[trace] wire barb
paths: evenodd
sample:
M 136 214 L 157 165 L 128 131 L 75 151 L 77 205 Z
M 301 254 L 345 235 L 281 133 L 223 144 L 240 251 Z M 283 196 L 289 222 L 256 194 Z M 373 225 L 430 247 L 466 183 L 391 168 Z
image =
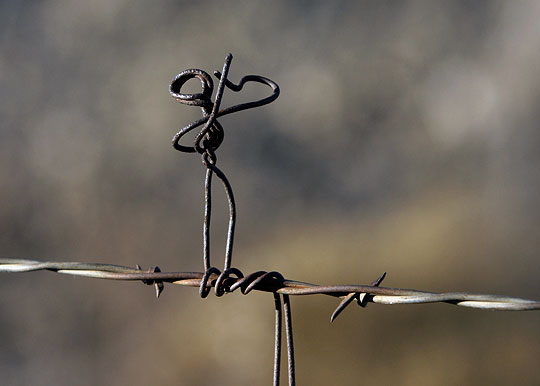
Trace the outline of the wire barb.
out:
M 365 292 L 360 293 L 356 292 L 352 292 L 347 295 L 338 306 L 331 316 L 331 322 L 333 322 L 339 315 L 352 301 L 356 299 L 358 304 L 362 307 L 366 307 L 367 303 L 366 296 L 369 294 Z M 381 276 L 370 284 L 371 286 L 378 287 L 383 280 L 387 276 L 385 271 Z
M 156 298 L 159 298 L 164 289 L 164 285 L 162 280 L 143 279 L 142 282 L 147 285 L 154 285 L 156 293 Z M 153 267 L 152 267 L 146 272 L 152 273 L 161 272 L 160 268 L 157 266 Z M 137 270 L 142 270 L 142 268 L 137 264 L 136 266 Z

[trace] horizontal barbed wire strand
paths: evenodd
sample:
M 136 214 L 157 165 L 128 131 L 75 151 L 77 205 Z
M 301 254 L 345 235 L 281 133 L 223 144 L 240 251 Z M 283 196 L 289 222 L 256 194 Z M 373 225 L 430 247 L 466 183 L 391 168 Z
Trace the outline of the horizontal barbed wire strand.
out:
M 367 302 L 392 305 L 397 304 L 413 304 L 443 302 L 460 306 L 483 309 L 520 311 L 533 310 L 540 310 L 540 301 L 497 295 L 489 295 L 460 292 L 437 293 L 417 290 L 364 285 L 334 285 L 326 286 L 286 279 L 271 279 L 258 284 L 252 289 L 268 292 L 275 292 L 285 295 L 307 295 L 322 294 L 337 297 L 344 297 L 351 293 L 368 294 L 362 299 Z M 183 286 L 200 287 L 204 272 L 147 272 L 124 266 L 109 264 L 41 261 L 21 259 L 0 259 L 0 272 L 7 272 L 16 273 L 46 270 L 64 274 L 112 280 L 125 280 L 130 281 L 143 280 L 147 284 L 152 284 L 164 282 Z M 210 274 L 207 285 L 213 287 L 219 274 Z M 229 277 L 228 289 L 234 284 L 244 279 Z

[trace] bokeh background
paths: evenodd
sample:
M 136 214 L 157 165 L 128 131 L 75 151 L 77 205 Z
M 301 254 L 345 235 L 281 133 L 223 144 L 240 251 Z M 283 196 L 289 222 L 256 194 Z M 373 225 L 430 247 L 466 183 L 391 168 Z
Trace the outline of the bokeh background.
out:
M 387 270 L 386 286 L 443 291 L 463 291 L 504 294 L 540 300 L 540 104 L 540 3 L 520 1 L 221 2 L 100 0 L 84 2 L 54 1 L 2 1 L 0 11 L 0 255 L 10 257 L 158 266 L 165 270 L 201 271 L 203 167 L 198 156 L 174 151 L 169 142 L 179 128 L 200 117 L 200 109 L 177 104 L 167 93 L 171 77 L 186 68 L 221 69 L 226 53 L 234 53 L 230 77 L 234 81 L 249 73 L 265 75 L 281 85 L 281 97 L 271 105 L 222 118 L 226 138 L 218 153 L 218 165 L 227 173 L 235 191 L 239 214 L 233 264 L 246 272 L 277 269 L 290 278 L 324 284 L 368 283 Z M 272 382 L 273 302 L 269 294 L 231 295 L 200 300 L 196 289 L 168 286 L 158 302 L 152 288 L 136 283 L 111 282 L 41 273 L 0 276 L 0 372 L 2 385 L 260 385 Z M 540 384 L 540 312 L 514 313 L 479 311 L 444 305 L 350 307 L 331 325 L 328 319 L 337 302 L 333 297 L 313 296 L 292 298 L 298 385 L 415 385 Z M 227 212 L 221 185 L 214 185 L 213 263 L 222 265 Z M 239 96 L 226 90 L 223 106 L 267 94 L 267 89 L 250 85 Z

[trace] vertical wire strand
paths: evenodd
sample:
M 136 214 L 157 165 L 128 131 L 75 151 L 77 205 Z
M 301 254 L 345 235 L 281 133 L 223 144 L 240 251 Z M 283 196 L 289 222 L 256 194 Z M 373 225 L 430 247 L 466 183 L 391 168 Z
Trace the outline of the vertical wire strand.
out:
M 231 264 L 236 218 L 236 207 L 232 188 L 224 173 L 214 164 L 212 169 L 221 180 L 225 189 L 229 206 L 229 220 L 224 267 L 224 271 L 230 269 Z M 219 110 L 230 66 L 232 59 L 232 55 L 230 52 L 226 57 L 216 93 L 216 97 L 209 121 L 215 119 L 215 116 Z
M 274 292 L 275 314 L 275 338 L 274 363 L 273 382 L 273 386 L 279 386 L 280 382 L 280 376 L 281 354 L 281 346 L 282 324 L 282 309 L 281 304 L 280 295 Z
M 232 59 L 233 58 L 230 52 L 226 57 L 224 64 L 223 69 L 218 86 L 216 93 L 216 97 L 213 108 L 211 114 L 211 120 L 215 119 L 215 116 L 219 109 L 224 91 L 224 89 L 229 70 Z
M 208 182 L 208 188 L 205 187 L 205 199 L 210 198 L 206 201 L 205 210 L 205 221 L 203 233 L 204 245 L 204 255 L 203 260 L 206 271 L 210 268 L 210 244 L 209 239 L 210 235 L 211 183 L 212 172 L 216 173 L 222 182 L 224 186 L 229 205 L 229 221 L 225 254 L 224 271 L 228 270 L 231 265 L 235 226 L 236 220 L 236 207 L 232 188 L 224 173 L 215 165 L 215 155 L 211 147 L 206 149 L 202 148 L 213 161 L 208 162 L 204 162 L 207 168 L 207 175 L 206 182 Z M 204 137 L 209 135 L 209 132 L 214 124 L 221 102 L 229 69 L 232 59 L 232 54 L 229 53 L 226 57 L 212 110 L 208 119 L 204 127 L 198 135 L 195 141 L 195 147 L 200 146 L 200 142 Z M 207 218 L 207 214 L 206 209 L 209 209 Z
M 292 314 L 289 296 L 284 294 L 283 297 L 284 307 L 285 323 L 287 342 L 288 362 L 288 366 L 289 386 L 295 386 L 295 373 L 294 352 L 293 337 L 292 318 Z
M 200 149 L 205 151 L 207 156 L 213 156 L 213 161 L 207 162 L 203 161 L 207 168 L 204 189 L 204 198 L 205 202 L 204 211 L 203 240 L 203 263 L 205 272 L 210 268 L 210 225 L 212 209 L 212 172 L 217 171 L 218 176 L 224 184 L 229 204 L 229 229 L 227 233 L 227 245 L 225 255 L 225 269 L 230 268 L 230 264 L 232 253 L 232 240 L 234 237 L 234 224 L 236 221 L 236 208 L 232 194 L 232 188 L 222 171 L 212 164 L 215 163 L 215 155 L 212 148 L 207 149 Z M 221 76 L 216 94 L 216 99 L 212 107 L 212 111 L 203 128 L 195 140 L 195 147 L 200 146 L 200 142 L 207 134 L 214 124 L 225 88 L 225 82 L 232 59 L 232 55 L 228 53 L 223 66 L 223 72 Z
M 200 146 L 200 143 L 207 134 L 212 128 L 216 120 L 216 116 L 219 111 L 219 109 L 223 95 L 229 69 L 232 59 L 232 54 L 229 53 L 226 58 L 224 64 L 217 90 L 215 100 L 212 106 L 212 110 L 204 126 L 195 139 L 195 147 L 201 154 L 205 149 Z
M 208 168 L 206 173 L 205 184 L 205 191 L 204 195 L 205 203 L 204 219 L 203 226 L 203 258 L 204 270 L 208 271 L 210 267 L 210 234 L 211 212 L 211 185 L 213 172 L 211 168 Z
M 228 202 L 229 208 L 229 223 L 227 235 L 226 250 L 225 254 L 224 271 L 230 269 L 231 265 L 233 248 L 235 231 L 236 219 L 236 206 L 233 192 L 232 187 L 230 183 L 225 175 L 218 167 L 214 165 L 209 166 L 222 182 L 225 190 Z

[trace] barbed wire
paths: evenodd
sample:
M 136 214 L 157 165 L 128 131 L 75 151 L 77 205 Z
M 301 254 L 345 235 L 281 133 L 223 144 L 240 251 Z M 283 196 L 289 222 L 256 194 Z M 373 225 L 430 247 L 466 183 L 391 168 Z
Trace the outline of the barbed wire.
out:
M 381 279 L 368 285 L 357 284 L 341 285 L 319 285 L 285 278 L 276 272 L 257 271 L 245 277 L 240 271 L 240 277 L 229 277 L 218 283 L 219 273 L 212 273 L 204 284 L 208 288 L 213 288 L 218 296 L 240 289 L 241 293 L 247 294 L 253 290 L 267 292 L 274 292 L 286 295 L 312 295 L 321 294 L 341 298 L 348 301 L 347 305 L 358 297 L 358 304 L 364 306 L 368 303 L 373 303 L 389 305 L 404 304 L 437 303 L 446 303 L 466 307 L 493 310 L 524 311 L 531 310 L 540 310 L 540 301 L 529 300 L 515 297 L 457 292 L 440 293 L 417 290 L 386 287 L 379 286 Z M 45 270 L 77 276 L 113 280 L 136 281 L 140 280 L 149 285 L 168 283 L 182 286 L 199 287 L 204 276 L 204 272 L 164 272 L 153 266 L 149 271 L 119 265 L 90 263 L 41 261 L 35 260 L 3 258 L 0 261 L 0 272 L 8 272 L 15 273 Z M 264 280 L 254 281 L 266 275 Z
M 160 296 L 166 283 L 192 287 L 203 288 L 209 292 L 212 287 L 218 297 L 239 289 L 245 296 L 253 290 L 273 293 L 275 310 L 275 332 L 273 386 L 279 385 L 282 330 L 282 307 L 280 298 L 282 294 L 285 318 L 288 364 L 289 385 L 295 385 L 295 376 L 292 319 L 289 295 L 313 295 L 320 294 L 343 298 L 331 316 L 331 323 L 350 304 L 355 300 L 362 307 L 366 307 L 369 302 L 388 305 L 405 304 L 436 303 L 438 302 L 479 309 L 515 311 L 540 310 L 540 301 L 504 296 L 458 292 L 438 293 L 408 289 L 381 287 L 380 284 L 387 274 L 385 273 L 369 285 L 319 285 L 285 278 L 278 272 L 257 271 L 246 276 L 238 269 L 232 269 L 236 277 L 228 276 L 224 279 L 219 270 L 213 271 L 209 274 L 201 272 L 163 272 L 156 266 L 144 271 L 138 266 L 134 268 L 119 265 L 91 263 L 42 261 L 22 259 L 0 259 L 0 272 L 19 273 L 46 270 L 58 273 L 84 277 L 112 280 L 135 281 L 141 280 L 145 285 L 154 285 L 156 289 L 156 297 Z
M 515 311 L 540 310 L 540 301 L 505 296 L 476 294 L 464 292 L 439 293 L 409 289 L 393 288 L 379 286 L 386 277 L 386 272 L 368 285 L 321 285 L 288 279 L 276 271 L 256 271 L 245 276 L 241 270 L 231 266 L 236 216 L 236 206 L 231 184 L 221 169 L 216 166 L 217 160 L 215 152 L 224 140 L 224 130 L 216 118 L 229 114 L 271 103 L 279 96 L 280 90 L 278 85 L 270 79 L 257 75 L 245 75 L 236 85 L 227 78 L 232 58 L 231 53 L 226 57 L 222 72 L 213 72 L 219 82 L 214 102 L 212 102 L 213 82 L 209 74 L 199 69 L 188 69 L 178 74 L 170 84 L 169 92 L 175 99 L 184 104 L 201 107 L 203 117 L 182 128 L 173 138 L 173 148 L 182 152 L 201 154 L 203 165 L 207 168 L 204 187 L 203 256 L 204 272 L 164 272 L 156 266 L 144 271 L 138 265 L 134 268 L 119 265 L 75 262 L 61 262 L 8 258 L 0 258 L 0 272 L 19 273 L 46 270 L 70 275 L 111 280 L 140 281 L 147 285 L 154 285 L 158 299 L 164 288 L 164 283 L 197 287 L 202 298 L 207 297 L 213 288 L 217 297 L 239 290 L 244 296 L 254 290 L 273 293 L 275 312 L 275 335 L 273 385 L 278 386 L 280 381 L 282 326 L 283 319 L 285 324 L 288 361 L 288 377 L 290 386 L 295 385 L 295 372 L 291 305 L 289 296 L 322 294 L 342 299 L 330 317 L 332 323 L 344 309 L 354 301 L 363 308 L 369 303 L 393 305 L 398 304 L 443 303 L 472 308 Z M 210 265 L 210 233 L 212 178 L 214 174 L 222 181 L 228 201 L 229 209 L 229 222 L 223 271 Z M 240 104 L 219 110 L 225 87 L 236 92 L 240 91 L 247 82 L 261 83 L 271 88 L 272 94 L 259 100 Z M 202 93 L 186 94 L 181 92 L 182 86 L 188 81 L 195 78 L 201 82 Z M 202 125 L 193 146 L 180 145 L 183 135 Z

